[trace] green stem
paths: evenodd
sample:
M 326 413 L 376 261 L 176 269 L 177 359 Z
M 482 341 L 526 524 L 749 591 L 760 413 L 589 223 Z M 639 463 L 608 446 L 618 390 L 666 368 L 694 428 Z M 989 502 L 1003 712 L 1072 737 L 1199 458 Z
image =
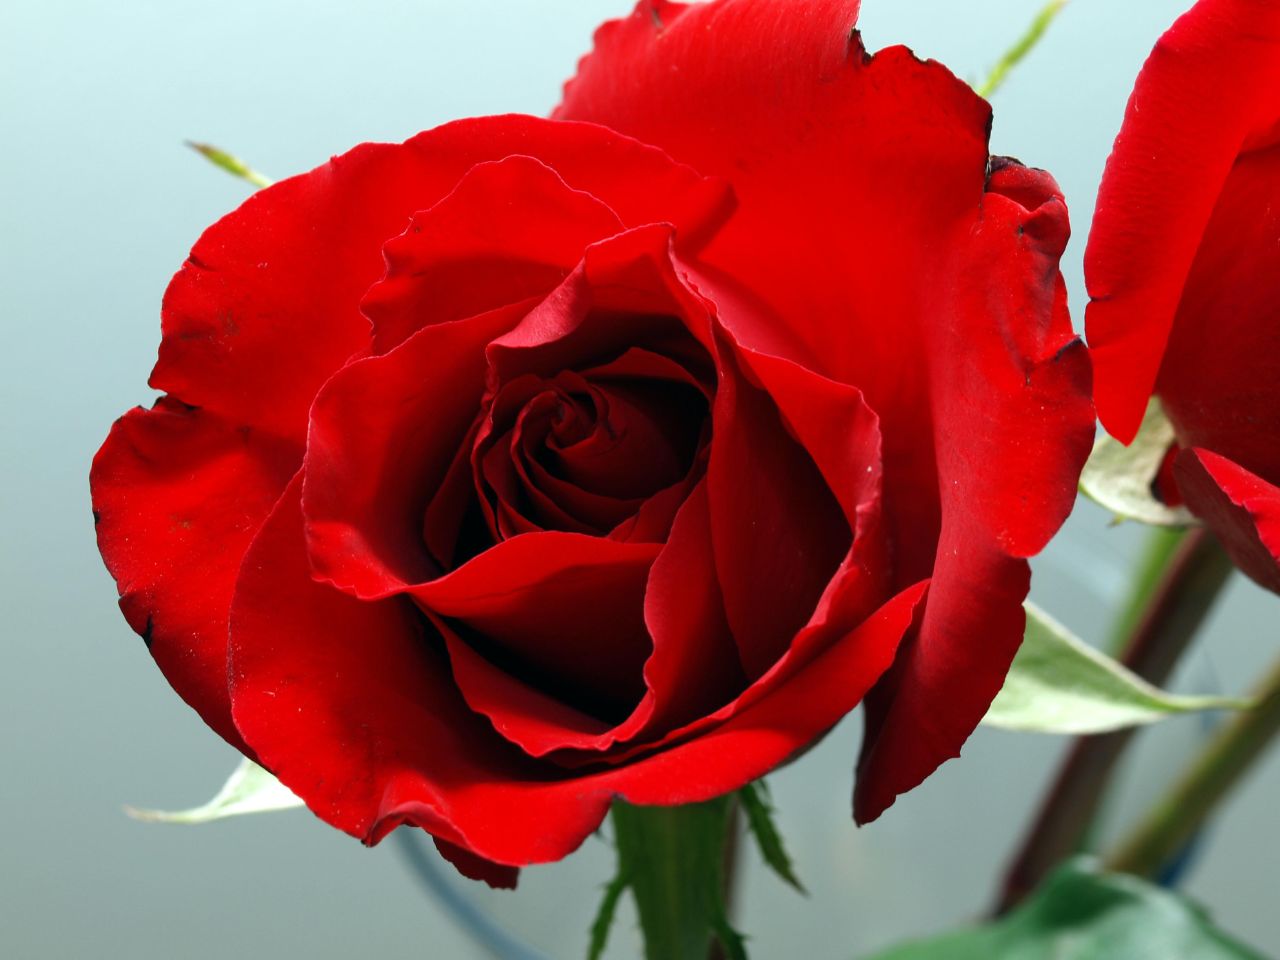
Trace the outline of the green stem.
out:
M 1113 623 L 1106 650 L 1116 656 L 1123 656 L 1128 642 L 1137 628 L 1162 577 L 1172 561 L 1178 547 L 1190 532 L 1187 528 L 1167 527 L 1153 527 L 1149 532 L 1138 567 L 1134 570 L 1125 601 Z
M 1137 828 L 1107 859 L 1107 866 L 1112 870 L 1152 877 L 1181 850 L 1219 804 L 1240 781 L 1280 733 L 1280 664 L 1279 660 L 1255 694 L 1256 706 L 1238 714 L 1220 730 L 1195 758 L 1177 784 L 1140 822 Z
M 648 960 L 706 960 L 715 936 L 729 959 L 746 960 L 741 940 L 729 925 L 724 904 L 724 847 L 728 836 L 733 797 L 724 797 L 704 803 L 673 807 L 639 807 L 616 801 L 612 813 L 621 876 L 625 876 L 634 896 L 645 941 L 645 955 Z
M 1137 568 L 1131 606 L 1121 613 L 1120 622 L 1132 624 L 1121 659 L 1134 672 L 1155 685 L 1163 685 L 1211 609 L 1233 570 L 1230 560 L 1209 531 L 1197 527 L 1169 545 L 1164 534 L 1154 536 L 1145 561 Z M 1076 739 L 1007 875 L 996 912 L 1001 915 L 1016 905 L 1063 860 L 1079 851 L 1096 819 L 1116 765 L 1136 733 L 1132 729 Z

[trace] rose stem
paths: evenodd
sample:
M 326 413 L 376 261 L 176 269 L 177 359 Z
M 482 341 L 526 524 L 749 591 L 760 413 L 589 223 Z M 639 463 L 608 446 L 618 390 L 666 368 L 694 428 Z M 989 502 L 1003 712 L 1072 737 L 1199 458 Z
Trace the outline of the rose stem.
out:
M 1138 568 L 1134 602 L 1144 612 L 1136 618 L 1123 611 L 1119 621 L 1134 624 L 1121 656 L 1126 666 L 1153 684 L 1162 686 L 1208 614 L 1233 569 L 1229 559 L 1209 531 L 1199 527 L 1180 538 L 1174 550 L 1168 551 L 1167 531 L 1152 539 L 1152 562 Z M 1078 850 L 1099 810 L 1112 770 L 1137 731 L 1123 730 L 1112 733 L 1078 738 L 1063 764 L 1006 878 L 996 912 L 1000 916 L 1021 901 L 1061 861 Z M 1151 574 L 1159 552 L 1166 552 L 1163 574 L 1155 578 Z
M 1149 811 L 1135 830 L 1105 861 L 1109 869 L 1146 876 L 1153 876 L 1179 851 L 1201 826 L 1212 811 L 1234 788 L 1280 733 L 1280 660 L 1255 693 L 1255 706 L 1238 714 L 1225 724 L 1194 759 L 1174 788 Z
M 732 921 L 734 910 L 740 846 L 743 832 L 742 825 L 741 804 L 735 793 L 730 800 L 730 806 L 726 820 L 726 833 L 722 858 L 722 900 L 726 916 Z M 708 960 L 727 960 L 725 949 L 718 938 L 713 938 L 708 953 Z

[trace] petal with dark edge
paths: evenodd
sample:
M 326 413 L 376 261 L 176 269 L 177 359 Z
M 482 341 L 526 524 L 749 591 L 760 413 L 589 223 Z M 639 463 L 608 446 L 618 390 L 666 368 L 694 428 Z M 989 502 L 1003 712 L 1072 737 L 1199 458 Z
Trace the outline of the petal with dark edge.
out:
M 436 205 L 474 165 L 518 154 L 535 157 L 552 167 L 573 187 L 598 197 L 629 225 L 668 221 L 681 228 L 681 242 L 696 250 L 733 208 L 726 185 L 673 162 L 661 151 L 592 124 L 564 124 L 529 116 L 510 115 L 457 121 L 420 134 L 402 144 L 363 144 L 315 169 L 262 190 L 204 232 L 166 293 L 162 315 L 164 338 L 150 384 L 229 419 L 301 441 L 310 404 L 321 384 L 352 355 L 369 349 L 369 324 L 358 308 L 363 295 L 384 273 L 383 243 L 404 232 L 413 214 Z
M 1223 457 L 1205 450 L 1183 450 L 1175 461 L 1174 472 L 1179 490 L 1191 510 L 1210 526 L 1240 569 L 1265 588 L 1280 594 L 1280 489 Z
M 1268 140 L 1275 145 L 1280 119 L 1280 6 L 1248 0 L 1201 0 L 1160 39 L 1139 75 L 1102 181 L 1085 259 L 1086 280 L 1091 299 L 1086 324 L 1097 373 L 1097 410 L 1106 429 L 1127 443 L 1136 433 L 1159 371 L 1192 268 L 1203 245 L 1231 246 L 1248 221 L 1219 222 L 1215 235 L 1205 235 L 1223 195 L 1241 173 L 1240 160 Z M 1276 282 L 1254 270 L 1273 252 L 1241 245 L 1237 252 L 1244 262 L 1232 265 L 1232 279 L 1254 272 L 1245 293 L 1262 281 L 1274 302 Z M 1219 322 L 1233 330 L 1249 324 L 1251 318 L 1225 313 Z M 1221 293 L 1236 296 L 1225 277 L 1211 276 Z M 1275 200 L 1276 161 L 1273 157 L 1268 195 Z M 1261 219 L 1262 209 L 1255 206 L 1249 218 Z
M 228 613 L 239 565 L 252 539 L 302 460 L 299 447 L 247 427 L 239 428 L 211 413 L 163 398 L 150 411 L 138 407 L 118 420 L 95 458 L 90 478 L 99 547 L 120 591 L 120 605 L 131 627 L 142 635 L 162 672 L 178 693 L 221 736 L 243 752 L 248 752 L 231 720 L 226 678 Z

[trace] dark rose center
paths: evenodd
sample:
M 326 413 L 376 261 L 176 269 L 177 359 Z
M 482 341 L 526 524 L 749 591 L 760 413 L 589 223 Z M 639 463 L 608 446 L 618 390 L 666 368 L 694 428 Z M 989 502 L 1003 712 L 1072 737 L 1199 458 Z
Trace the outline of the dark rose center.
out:
M 473 458 L 477 490 L 494 540 L 536 530 L 565 530 L 606 536 L 637 515 L 649 499 L 673 488 L 692 476 L 709 433 L 709 408 L 706 393 L 697 382 L 659 364 L 616 365 L 608 362 L 580 370 L 563 370 L 551 377 L 524 375 L 501 386 L 495 393 L 476 436 Z

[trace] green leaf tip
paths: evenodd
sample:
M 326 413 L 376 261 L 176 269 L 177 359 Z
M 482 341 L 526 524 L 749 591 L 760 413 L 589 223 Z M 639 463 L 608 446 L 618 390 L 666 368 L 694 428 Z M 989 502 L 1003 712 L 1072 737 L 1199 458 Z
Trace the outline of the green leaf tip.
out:
M 768 793 L 766 783 L 762 780 L 754 784 L 750 783 L 740 790 L 739 795 L 749 828 L 756 841 L 762 859 L 780 878 L 804 895 L 808 893 L 794 872 L 793 865 L 773 820 L 773 809 L 768 799 Z
M 980 97 L 988 99 L 997 91 L 1007 78 L 1008 74 L 1027 56 L 1043 37 L 1054 20 L 1067 4 L 1068 0 L 1050 0 L 1037 14 L 1027 30 L 1017 42 L 1007 50 L 990 72 L 986 80 L 975 88 Z
M 143 821 L 182 824 L 200 824 L 247 814 L 291 809 L 303 806 L 303 802 L 298 798 L 265 769 L 245 758 L 239 764 L 216 795 L 207 803 L 191 809 L 179 811 L 165 811 L 125 806 L 125 812 L 132 818 Z
M 264 188 L 272 185 L 272 180 L 249 166 L 243 161 L 233 155 L 211 144 L 187 140 L 185 144 L 218 167 L 260 188 Z
M 621 871 L 605 886 L 599 908 L 590 928 L 587 960 L 599 960 L 607 946 L 608 938 L 621 898 L 630 886 L 628 877 Z
M 1026 603 L 1027 621 L 1025 639 L 1011 666 L 1005 683 L 982 721 L 984 725 L 1015 731 L 1078 735 L 1102 733 L 1153 723 L 1173 715 L 1216 709 L 1241 709 L 1249 706 L 1249 702 L 1234 698 L 1172 695 L 1159 689 L 1073 635 L 1070 631 L 1032 603 Z

